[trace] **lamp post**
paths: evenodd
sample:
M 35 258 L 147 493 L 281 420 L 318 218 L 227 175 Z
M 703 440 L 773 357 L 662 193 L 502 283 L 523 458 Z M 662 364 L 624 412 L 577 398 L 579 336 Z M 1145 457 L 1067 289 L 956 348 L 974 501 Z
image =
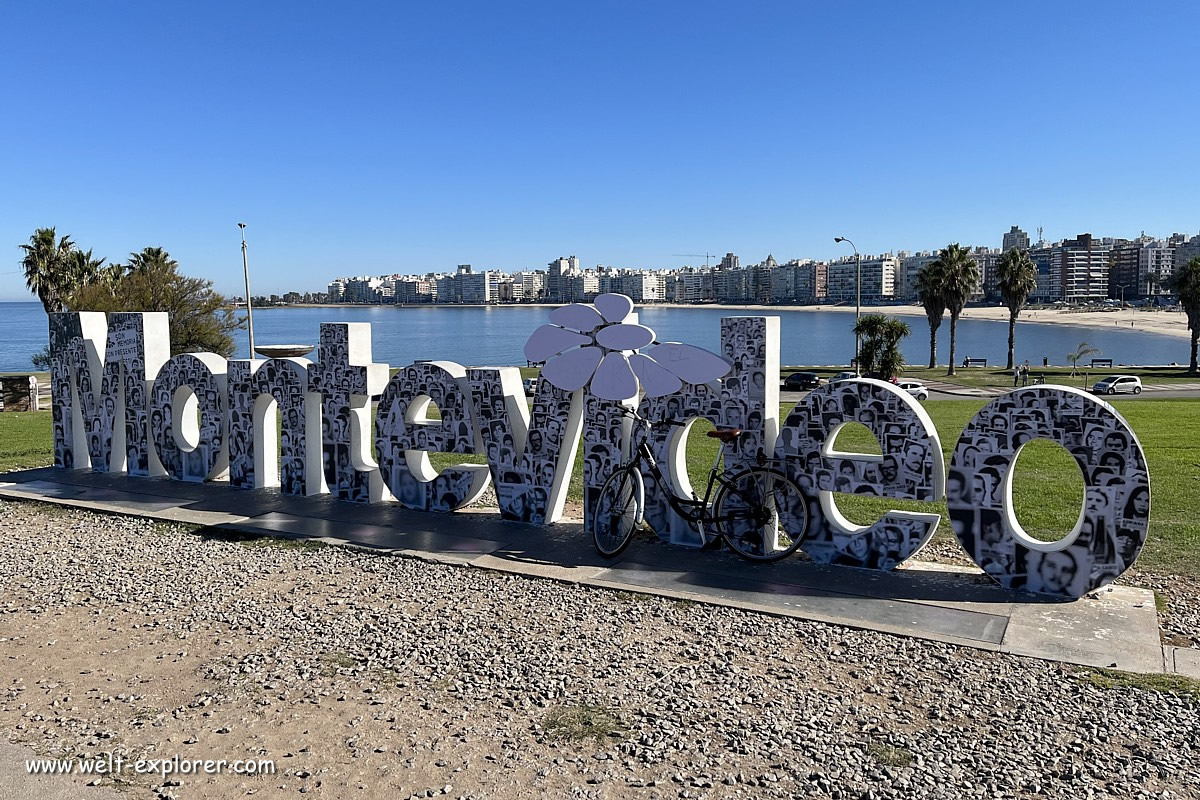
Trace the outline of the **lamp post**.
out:
M 238 226 L 241 231 L 242 239 L 242 249 L 246 297 L 246 305 L 248 317 L 249 353 L 249 358 L 254 359 L 255 353 L 253 319 L 247 256 L 247 245 L 244 232 L 246 227 L 245 223 L 238 222 Z
M 858 325 L 861 313 L 861 281 L 862 277 L 861 268 L 861 258 L 854 243 L 850 240 L 844 237 L 834 237 L 835 243 L 850 243 L 856 257 L 857 269 L 856 296 L 855 339 L 855 348 L 854 365 L 856 374 L 861 374 L 861 364 L 859 363 L 860 349 L 860 339 L 858 331 Z

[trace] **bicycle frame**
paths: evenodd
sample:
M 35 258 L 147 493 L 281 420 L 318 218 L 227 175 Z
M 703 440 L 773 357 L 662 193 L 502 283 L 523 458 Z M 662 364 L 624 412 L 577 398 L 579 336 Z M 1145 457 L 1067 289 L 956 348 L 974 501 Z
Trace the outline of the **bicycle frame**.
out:
M 667 490 L 666 497 L 668 504 L 674 512 L 690 524 L 719 522 L 725 519 L 719 520 L 712 515 L 709 510 L 715 487 L 719 484 L 734 494 L 745 499 L 732 480 L 726 477 L 725 471 L 719 469 L 723 451 L 718 447 L 717 455 L 711 468 L 703 497 L 694 496 L 689 498 L 679 496 L 662 472 L 647 442 L 643 441 L 636 448 L 634 459 L 628 466 L 639 468 L 642 462 L 646 463 L 652 476 L 659 485 Z M 742 515 L 730 515 L 729 519 L 740 518 Z M 648 428 L 649 422 L 641 420 Z

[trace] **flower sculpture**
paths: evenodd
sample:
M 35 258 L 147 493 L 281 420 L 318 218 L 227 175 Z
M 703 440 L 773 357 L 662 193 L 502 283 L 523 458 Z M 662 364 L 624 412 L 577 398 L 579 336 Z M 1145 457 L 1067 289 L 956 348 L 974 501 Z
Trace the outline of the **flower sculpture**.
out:
M 654 330 L 637 323 L 631 298 L 620 294 L 601 294 L 590 304 L 575 303 L 558 308 L 549 314 L 550 323 L 539 327 L 526 342 L 524 353 L 529 362 L 546 362 L 540 376 L 564 391 L 573 391 L 587 386 L 595 397 L 619 401 L 636 398 L 640 387 L 647 397 L 659 397 L 678 391 L 684 383 L 706 383 L 726 375 L 731 369 L 730 364 L 718 355 L 694 346 L 675 342 L 656 343 Z

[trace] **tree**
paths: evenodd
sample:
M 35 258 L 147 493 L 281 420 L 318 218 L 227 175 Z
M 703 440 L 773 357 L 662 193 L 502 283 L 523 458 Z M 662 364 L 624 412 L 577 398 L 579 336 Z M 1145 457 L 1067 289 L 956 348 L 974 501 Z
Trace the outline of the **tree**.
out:
M 106 258 L 95 258 L 91 249 L 86 251 L 76 248 L 66 254 L 64 261 L 64 272 L 69 288 L 68 295 L 81 287 L 105 280 L 109 268 L 105 266 Z
M 925 268 L 936 268 L 940 273 L 938 284 L 941 288 L 941 297 L 950 313 L 950 350 L 947 376 L 956 375 L 956 333 L 957 321 L 966 303 L 978 288 L 980 283 L 979 269 L 977 263 L 971 257 L 968 250 L 957 243 L 953 243 L 940 251 L 937 259 Z
M 1200 336 L 1200 257 L 1195 257 L 1182 267 L 1177 269 L 1171 281 L 1171 286 L 1187 315 L 1190 338 L 1190 354 L 1189 373 L 1198 373 L 1197 353 Z
M 75 247 L 69 236 L 58 237 L 55 228 L 38 228 L 30 238 L 29 243 L 20 245 L 25 254 L 22 261 L 27 287 L 38 296 L 47 314 L 63 311 L 65 297 L 78 287 L 72 280 L 71 267 L 68 262 Z
M 945 305 L 943 281 L 943 273 L 936 261 L 926 265 L 917 276 L 916 286 L 918 297 L 925 311 L 930 331 L 930 355 L 928 367 L 932 369 L 936 367 L 937 332 L 945 312 Z
M 212 281 L 180 274 L 178 263 L 160 248 L 147 248 L 131 255 L 128 273 L 116 279 L 111 286 L 98 281 L 83 288 L 71 296 L 69 304 L 74 311 L 161 311 L 169 314 L 172 355 L 187 352 L 213 352 L 229 358 L 234 352 L 233 332 L 244 327 L 244 322 L 235 315 L 222 295 L 212 291 Z
M 997 265 L 998 286 L 1003 301 L 1009 310 L 1009 327 L 1007 369 L 1011 370 L 1014 366 L 1015 340 L 1015 329 L 1018 316 L 1037 285 L 1037 268 L 1024 250 L 1014 248 L 1003 254 Z
M 1088 356 L 1100 354 L 1100 349 L 1092 346 L 1085 342 L 1081 342 L 1074 352 L 1067 354 L 1067 359 L 1072 362 L 1072 371 L 1071 376 L 1074 377 L 1077 372 L 1077 362 Z
M 900 341 L 911 333 L 909 326 L 903 321 L 880 314 L 866 314 L 861 317 L 854 327 L 854 333 L 860 338 L 861 347 L 858 357 L 858 366 L 868 376 L 888 380 L 899 375 L 903 368 L 903 358 L 899 346 Z
M 170 257 L 169 253 L 160 247 L 146 247 L 140 252 L 130 253 L 128 268 L 132 271 L 148 270 L 158 268 L 177 269 L 179 265 L 177 261 Z

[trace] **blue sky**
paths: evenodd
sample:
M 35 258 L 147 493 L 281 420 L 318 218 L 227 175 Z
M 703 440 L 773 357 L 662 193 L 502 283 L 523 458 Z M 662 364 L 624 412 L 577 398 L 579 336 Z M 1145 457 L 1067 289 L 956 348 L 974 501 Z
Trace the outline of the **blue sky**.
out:
M 953 241 L 997 246 L 1011 223 L 1058 238 L 1082 232 L 1124 236 L 1200 231 L 1198 65 L 1190 37 L 1200 26 L 1197 4 L 1057 3 L 568 3 L 43 3 L 0 5 L 0 101 L 8 112 L 0 136 L 0 299 L 29 299 L 19 275 L 20 245 L 36 227 L 52 225 L 111 259 L 148 245 L 164 246 L 191 272 L 211 278 L 224 292 L 241 293 L 239 221 L 246 221 L 255 292 L 321 289 L 334 275 L 444 270 L 458 263 L 508 270 L 539 267 L 558 255 L 577 254 L 586 265 L 667 267 L 691 261 L 673 254 L 735 251 L 747 264 L 765 257 L 827 257 L 842 253 L 831 237 L 847 235 L 865 252 L 933 248 Z

